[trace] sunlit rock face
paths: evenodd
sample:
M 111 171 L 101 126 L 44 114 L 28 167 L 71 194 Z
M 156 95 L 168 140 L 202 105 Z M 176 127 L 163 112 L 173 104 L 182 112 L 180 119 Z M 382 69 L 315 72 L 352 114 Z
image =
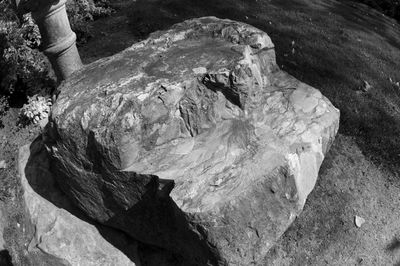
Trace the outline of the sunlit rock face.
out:
M 61 187 L 87 215 L 100 222 L 120 229 L 143 242 L 161 247 L 182 255 L 188 261 L 186 265 L 250 265 L 260 260 L 301 211 L 308 195 L 314 187 L 322 161 L 337 132 L 340 112 L 317 90 L 299 81 L 279 69 L 276 64 L 274 46 L 267 34 L 247 24 L 207 17 L 183 22 L 166 31 L 154 33 L 147 39 L 118 54 L 95 62 L 85 67 L 61 86 L 46 135 L 46 144 L 53 158 L 54 170 Z
M 49 263 L 42 259 L 36 262 L 24 262 L 30 265 L 62 265 L 111 266 L 115 265 L 128 266 L 139 266 L 136 254 L 137 245 L 115 230 L 104 228 L 99 229 L 92 224 L 79 218 L 70 212 L 74 209 L 69 200 L 56 185 L 53 174 L 49 170 L 49 159 L 46 151 L 39 140 L 30 145 L 23 146 L 20 150 L 18 164 L 20 181 L 22 186 L 24 205 L 33 225 L 33 234 L 32 238 L 26 247 L 26 254 L 33 254 L 37 253 L 45 255 L 48 259 L 52 258 L 53 262 Z M 128 258 L 124 253 L 109 242 L 109 234 L 113 234 L 113 240 L 125 245 L 133 257 Z

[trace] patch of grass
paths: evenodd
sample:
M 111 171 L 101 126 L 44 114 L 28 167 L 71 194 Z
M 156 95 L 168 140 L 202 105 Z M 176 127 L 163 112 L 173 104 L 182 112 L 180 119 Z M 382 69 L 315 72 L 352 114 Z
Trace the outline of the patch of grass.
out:
M 352 1 L 365 4 L 383 13 L 400 21 L 400 1 L 398 0 L 342 0 L 345 1 Z
M 0 169 L 0 201 L 4 202 L 7 215 L 7 224 L 4 233 L 4 239 L 6 243 L 6 247 L 13 259 L 14 265 L 38 265 L 36 264 L 25 264 L 27 255 L 26 248 L 32 238 L 34 231 L 30 219 L 25 211 L 25 205 L 22 195 L 22 187 L 18 175 L 17 164 L 19 147 L 32 141 L 39 134 L 39 127 L 31 125 L 26 127 L 18 127 L 17 124 L 19 114 L 19 110 L 15 108 L 10 108 L 0 119 L 4 127 L 0 127 L 0 160 L 5 160 L 7 164 L 6 169 Z

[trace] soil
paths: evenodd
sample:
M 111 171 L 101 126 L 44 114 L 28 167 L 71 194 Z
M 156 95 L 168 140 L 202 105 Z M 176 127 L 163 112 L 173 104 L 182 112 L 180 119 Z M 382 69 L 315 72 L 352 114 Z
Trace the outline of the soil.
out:
M 339 133 L 320 170 L 319 178 L 315 188 L 309 197 L 302 213 L 259 265 L 400 265 L 400 207 L 400 106 L 400 89 L 395 83 L 400 80 L 400 25 L 395 21 L 363 5 L 346 1 L 324 0 L 143 0 L 134 1 L 121 0 L 113 2 L 117 11 L 110 17 L 93 22 L 93 38 L 79 48 L 83 59 L 87 63 L 118 52 L 145 38 L 153 31 L 168 28 L 173 24 L 189 18 L 210 15 L 246 22 L 267 32 L 276 46 L 277 60 L 280 67 L 300 80 L 317 88 L 341 110 L 341 119 Z M 2 120 L 5 126 L 0 129 L 0 160 L 7 160 L 8 169 L 0 169 L 0 179 L 3 183 L 0 187 L 0 200 L 6 200 L 8 209 L 13 215 L 10 224 L 14 224 L 8 238 L 15 236 L 20 230 L 14 219 L 20 211 L 15 164 L 18 148 L 32 140 L 39 134 L 41 128 L 33 126 L 18 129 L 15 124 L 18 109 L 11 109 Z M 355 225 L 356 215 L 366 220 L 360 228 Z M 15 247 L 24 243 L 24 237 L 13 241 Z M 365 80 L 373 86 L 367 90 L 362 85 Z

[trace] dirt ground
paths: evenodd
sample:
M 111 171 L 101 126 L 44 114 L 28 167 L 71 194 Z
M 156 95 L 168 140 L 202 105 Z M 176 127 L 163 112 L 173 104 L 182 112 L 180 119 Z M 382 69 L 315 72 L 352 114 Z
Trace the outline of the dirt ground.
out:
M 277 60 L 280 67 L 300 80 L 317 88 L 341 110 L 341 119 L 339 133 L 321 168 L 317 185 L 309 197 L 302 213 L 259 265 L 400 265 L 400 196 L 400 88 L 394 84 L 400 80 L 400 24 L 365 6 L 346 1 L 326 0 L 141 0 L 134 1 L 120 0 L 113 3 L 118 11 L 110 17 L 93 22 L 93 38 L 79 49 L 85 63 L 113 54 L 148 36 L 153 31 L 167 28 L 173 24 L 189 18 L 210 15 L 246 22 L 267 32 L 276 46 Z M 0 170 L 0 177 L 13 185 L 16 174 L 14 170 L 17 148 L 33 139 L 41 129 L 34 127 L 18 129 L 14 126 L 16 109 L 3 118 L 5 126 L 0 132 L 0 160 L 6 159 L 9 164 L 8 170 Z M 365 223 L 359 228 L 354 224 L 355 215 L 365 219 Z M 367 92 L 359 87 L 365 80 L 373 86 Z M 12 199 L 17 199 L 18 193 L 11 191 Z

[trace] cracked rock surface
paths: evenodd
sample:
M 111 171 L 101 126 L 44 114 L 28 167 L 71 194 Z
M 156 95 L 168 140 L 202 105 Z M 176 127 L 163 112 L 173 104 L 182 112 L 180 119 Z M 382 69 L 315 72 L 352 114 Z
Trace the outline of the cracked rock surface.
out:
M 315 184 L 320 166 L 338 130 L 339 112 L 318 90 L 299 81 L 279 69 L 276 64 L 274 46 L 267 34 L 247 24 L 210 17 L 190 20 L 176 25 L 169 30 L 152 34 L 149 38 L 116 55 L 94 62 L 76 73 L 62 85 L 44 138 L 53 160 L 53 171 L 61 188 L 85 214 L 101 223 L 120 229 L 144 243 L 160 247 L 183 256 L 187 261 L 184 265 L 255 265 L 299 214 Z

